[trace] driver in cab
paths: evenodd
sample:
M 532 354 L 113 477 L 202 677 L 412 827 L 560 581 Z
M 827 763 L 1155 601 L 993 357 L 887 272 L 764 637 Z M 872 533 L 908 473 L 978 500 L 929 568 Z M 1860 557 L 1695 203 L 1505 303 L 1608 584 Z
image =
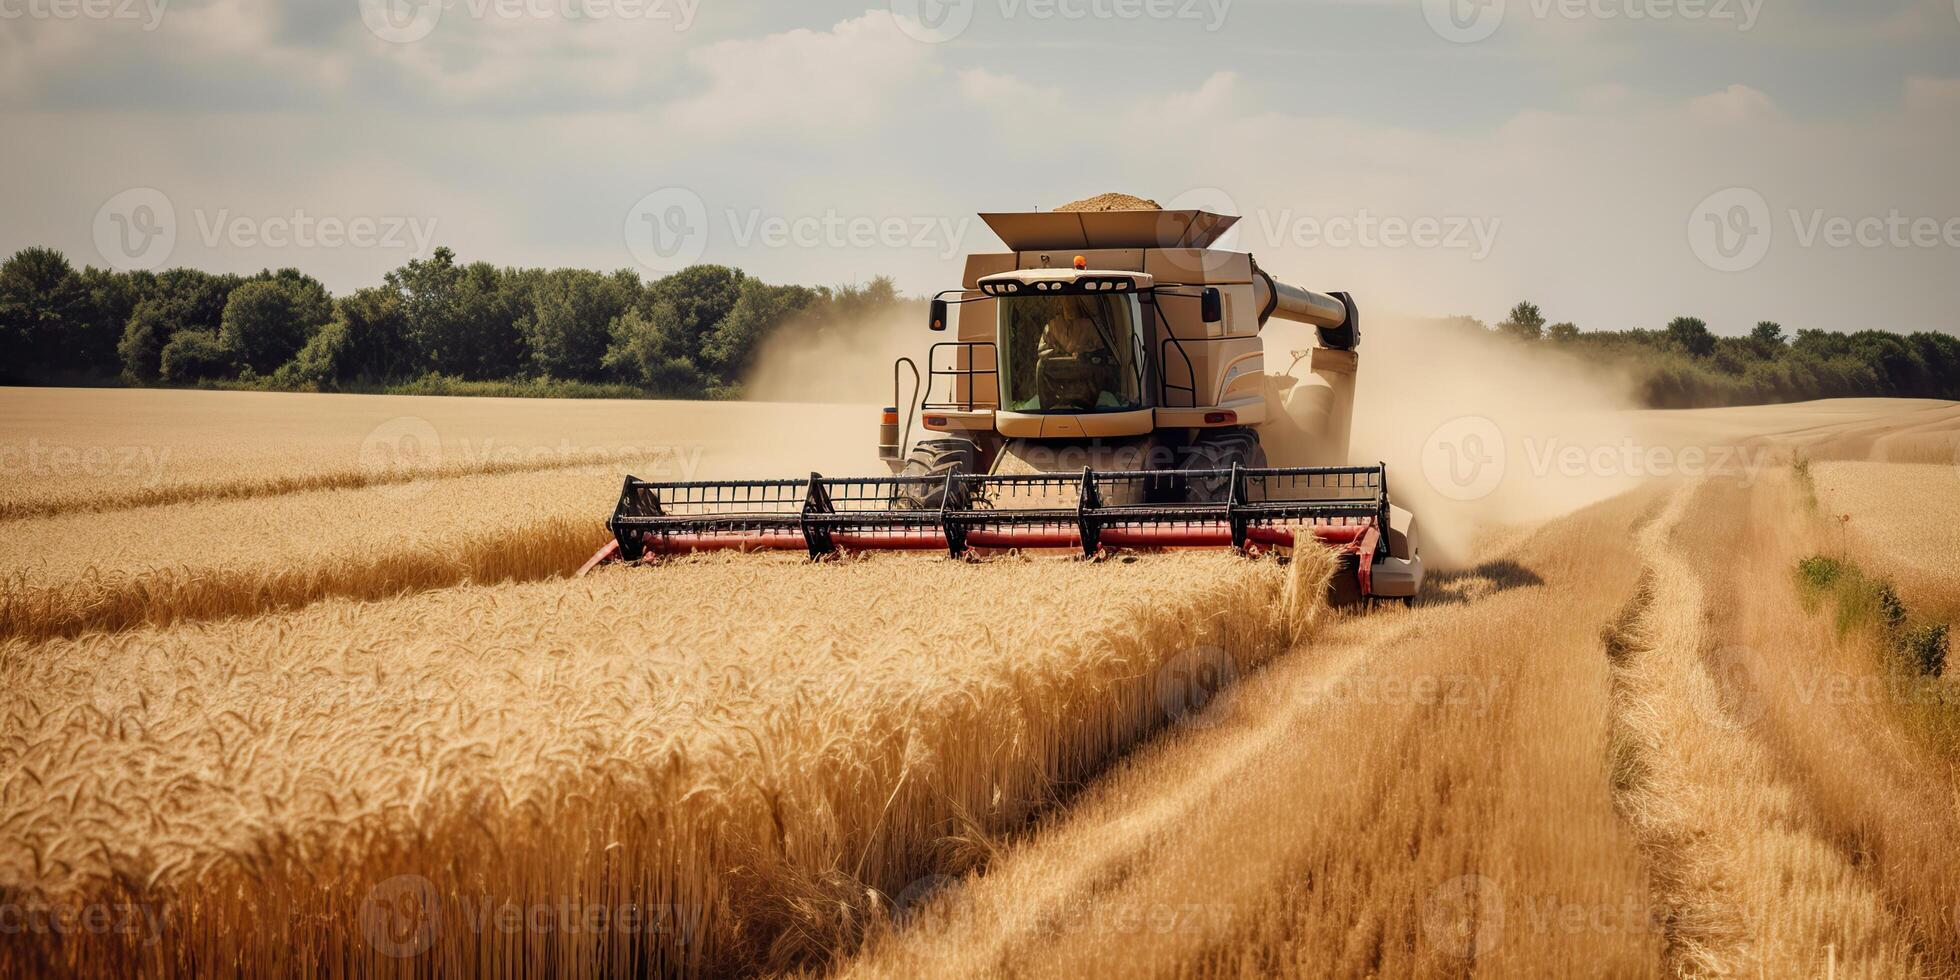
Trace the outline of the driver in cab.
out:
M 1043 327 L 1037 355 L 1037 377 L 1040 399 L 1046 410 L 1088 410 L 1123 407 L 1123 399 L 1116 393 L 1119 365 L 1111 347 L 1110 326 L 1092 297 L 1065 294 L 1054 317 Z

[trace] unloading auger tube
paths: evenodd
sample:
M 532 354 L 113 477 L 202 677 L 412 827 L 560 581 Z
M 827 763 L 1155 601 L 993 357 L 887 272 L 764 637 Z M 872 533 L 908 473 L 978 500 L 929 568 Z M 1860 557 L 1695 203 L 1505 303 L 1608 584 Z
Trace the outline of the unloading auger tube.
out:
M 1294 546 L 1296 533 L 1305 531 L 1340 554 L 1342 574 L 1352 575 L 1359 596 L 1375 596 L 1372 577 L 1376 563 L 1388 559 L 1389 504 L 1385 467 L 1246 469 L 1179 472 L 1186 480 L 1229 480 L 1228 500 L 1210 502 L 1108 504 L 1108 500 L 1147 500 L 1146 490 L 1166 475 L 1161 472 L 1098 472 L 1087 468 L 1078 474 L 972 475 L 831 479 L 814 474 L 807 480 L 654 483 L 628 477 L 608 526 L 615 538 L 580 571 L 581 576 L 600 564 L 717 551 L 805 551 L 813 560 L 848 552 L 941 551 L 959 559 L 1020 550 L 1071 550 L 1092 558 L 1123 550 L 1233 549 L 1242 554 L 1283 553 Z M 928 497 L 927 490 L 944 490 L 938 509 L 918 509 L 910 503 Z
M 1323 294 L 1279 281 L 1255 265 L 1253 270 L 1254 288 L 1262 325 L 1270 318 L 1275 317 L 1316 327 L 1323 345 L 1336 350 L 1353 351 L 1359 346 L 1359 315 L 1355 302 L 1348 293 Z

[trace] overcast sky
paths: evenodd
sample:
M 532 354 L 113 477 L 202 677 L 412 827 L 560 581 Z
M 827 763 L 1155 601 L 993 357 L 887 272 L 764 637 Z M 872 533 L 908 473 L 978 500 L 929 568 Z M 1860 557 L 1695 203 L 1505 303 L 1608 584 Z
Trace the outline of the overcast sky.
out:
M 1724 334 L 1773 318 L 1792 328 L 1960 329 L 1960 0 L 856 0 L 457 0 L 424 6 L 418 0 L 0 0 L 0 98 L 6 131 L 0 249 L 52 244 L 81 264 L 247 271 L 293 264 L 346 292 L 438 244 L 499 264 L 636 268 L 651 277 L 693 258 L 732 264 L 770 280 L 829 285 L 888 274 L 914 294 L 957 285 L 960 253 L 999 247 L 972 212 L 1045 208 L 1110 189 L 1246 215 L 1235 243 L 1300 285 L 1355 291 L 1365 307 L 1496 319 L 1520 297 L 1589 329 L 1659 326 L 1673 315 L 1699 314 Z

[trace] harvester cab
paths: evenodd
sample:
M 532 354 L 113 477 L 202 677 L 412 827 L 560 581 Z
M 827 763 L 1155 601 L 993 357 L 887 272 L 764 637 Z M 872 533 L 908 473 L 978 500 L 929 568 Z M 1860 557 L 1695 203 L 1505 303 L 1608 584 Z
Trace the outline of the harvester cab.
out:
M 628 479 L 610 525 L 616 539 L 594 562 L 706 550 L 807 549 L 813 557 L 859 550 L 941 550 L 962 558 L 1009 550 L 1066 549 L 1094 557 L 1113 551 L 1203 547 L 1287 552 L 1303 532 L 1342 554 L 1336 599 L 1412 599 L 1424 574 L 1414 517 L 1389 501 L 1385 466 L 1347 466 L 1360 317 L 1352 297 L 1288 286 L 1261 269 L 1250 254 L 1213 247 L 1239 219 L 1202 210 L 982 214 L 1008 251 L 969 256 L 962 285 L 931 299 L 927 327 L 955 338 L 932 344 L 922 363 L 903 357 L 894 365 L 893 398 L 881 418 L 879 452 L 892 474 L 870 478 L 658 484 Z M 1293 360 L 1306 368 L 1282 400 L 1265 370 L 1263 329 L 1274 316 L 1313 327 L 1319 343 Z M 1288 458 L 1273 466 L 1264 433 L 1279 433 Z

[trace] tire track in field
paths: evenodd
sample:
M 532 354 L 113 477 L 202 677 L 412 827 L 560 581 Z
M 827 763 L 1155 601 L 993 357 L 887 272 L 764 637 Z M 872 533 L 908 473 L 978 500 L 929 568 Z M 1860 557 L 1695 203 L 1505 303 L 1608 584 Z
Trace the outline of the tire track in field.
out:
M 375 600 L 469 584 L 517 583 L 568 576 L 584 562 L 605 538 L 595 519 L 558 517 L 518 527 L 478 533 L 439 549 L 402 550 L 378 556 L 332 561 L 313 554 L 295 553 L 290 567 L 268 572 L 264 568 L 172 567 L 133 572 L 106 571 L 60 585 L 36 586 L 22 576 L 0 584 L 0 641 L 16 639 L 31 641 L 294 609 L 330 598 Z
M 1215 725 L 1174 733 L 1126 761 L 1028 837 L 1015 840 L 981 873 L 949 887 L 836 968 L 841 977 L 1115 975 L 1176 977 L 1570 972 L 1582 965 L 1614 975 L 1639 975 L 1660 964 L 1660 942 L 1638 933 L 1568 935 L 1532 924 L 1533 900 L 1541 897 L 1595 906 L 1645 891 L 1640 857 L 1596 771 L 1606 752 L 1607 673 L 1597 651 L 1598 627 L 1634 586 L 1629 528 L 1654 500 L 1646 495 L 1604 504 L 1492 553 L 1457 583 L 1441 582 L 1415 611 L 1390 610 L 1331 626 L 1312 644 L 1239 683 L 1228 711 Z M 1464 954 L 1430 920 L 1434 893 L 1468 871 L 1496 880 L 1514 925 L 1497 949 Z M 1556 831 L 1541 831 L 1546 803 L 1562 815 Z
M 72 496 L 48 500 L 0 500 L 0 523 L 84 513 L 103 513 L 187 503 L 247 500 L 328 490 L 354 490 L 471 477 L 498 476 L 581 468 L 592 465 L 594 460 L 554 457 L 532 460 L 471 462 L 408 467 L 380 466 L 282 476 L 181 483 L 108 490 L 92 496 Z M 607 458 L 603 462 L 624 466 L 644 462 L 673 462 L 673 451 L 664 449 Z
M 1081 917 L 1101 915 L 1122 903 L 1118 893 L 1187 827 L 1205 820 L 1205 810 L 1240 786 L 1258 782 L 1260 766 L 1298 737 L 1305 720 L 1338 683 L 1424 627 L 1421 619 L 1386 624 L 1349 622 L 1335 627 L 1308 651 L 1295 651 L 1254 677 L 1242 680 L 1202 724 L 1220 727 L 1170 735 L 1112 769 L 1103 782 L 1051 818 L 1060 830 L 1089 809 L 1107 812 L 1086 838 L 1070 834 L 1062 841 L 1029 841 L 1023 848 L 1058 849 L 1057 859 L 1015 891 L 1012 905 L 975 907 L 962 887 L 952 888 L 941 904 L 926 907 L 908 927 L 974 924 L 970 918 L 1000 916 L 983 929 L 985 950 L 975 958 L 987 964 L 986 975 L 1011 975 L 1020 966 L 1043 958 L 1043 948 L 1083 925 Z M 1128 773 L 1188 757 L 1203 765 L 1180 767 L 1189 776 L 1174 783 L 1151 781 L 1140 794 Z M 1242 710 L 1247 701 L 1258 702 L 1250 711 Z
M 1886 922 L 1883 902 L 1830 842 L 1820 837 L 1797 789 L 1779 777 L 1770 755 L 1750 725 L 1765 706 L 1727 690 L 1708 665 L 1724 663 L 1728 651 L 1710 649 L 1721 642 L 1702 577 L 1682 546 L 1700 530 L 1685 527 L 1711 495 L 1707 483 L 1678 488 L 1659 517 L 1640 530 L 1636 545 L 1643 564 L 1640 587 L 1603 633 L 1612 672 L 1613 788 L 1616 802 L 1649 861 L 1653 904 L 1660 910 L 1669 971 L 1682 976 L 1789 975 L 1822 969 L 1829 927 L 1795 917 L 1793 909 L 1821 906 L 1842 922 Z M 1866 970 L 1907 969 L 1909 962 L 1886 962 L 1882 952 L 1878 961 L 1859 964 Z M 1693 556 L 1702 565 L 1723 560 L 1716 548 Z M 1747 520 L 1746 515 L 1727 513 L 1722 520 Z M 1746 594 L 1722 600 L 1747 602 Z
M 1668 755 L 1669 739 L 1686 733 L 1671 730 L 1662 708 L 1678 707 L 1685 693 L 1669 685 L 1691 680 L 1670 675 L 1685 665 L 1665 662 L 1666 628 L 1699 619 L 1701 595 L 1690 574 L 1667 550 L 1671 534 L 1682 519 L 1694 490 L 1685 486 L 1672 494 L 1662 512 L 1637 533 L 1637 548 L 1643 564 L 1636 592 L 1602 634 L 1613 678 L 1613 789 L 1621 813 L 1634 829 L 1650 865 L 1655 903 L 1662 909 L 1669 968 L 1678 975 L 1711 975 L 1730 971 L 1746 957 L 1747 930 L 1738 901 L 1728 894 L 1721 855 L 1708 850 L 1687 786 L 1680 785 L 1679 760 Z

